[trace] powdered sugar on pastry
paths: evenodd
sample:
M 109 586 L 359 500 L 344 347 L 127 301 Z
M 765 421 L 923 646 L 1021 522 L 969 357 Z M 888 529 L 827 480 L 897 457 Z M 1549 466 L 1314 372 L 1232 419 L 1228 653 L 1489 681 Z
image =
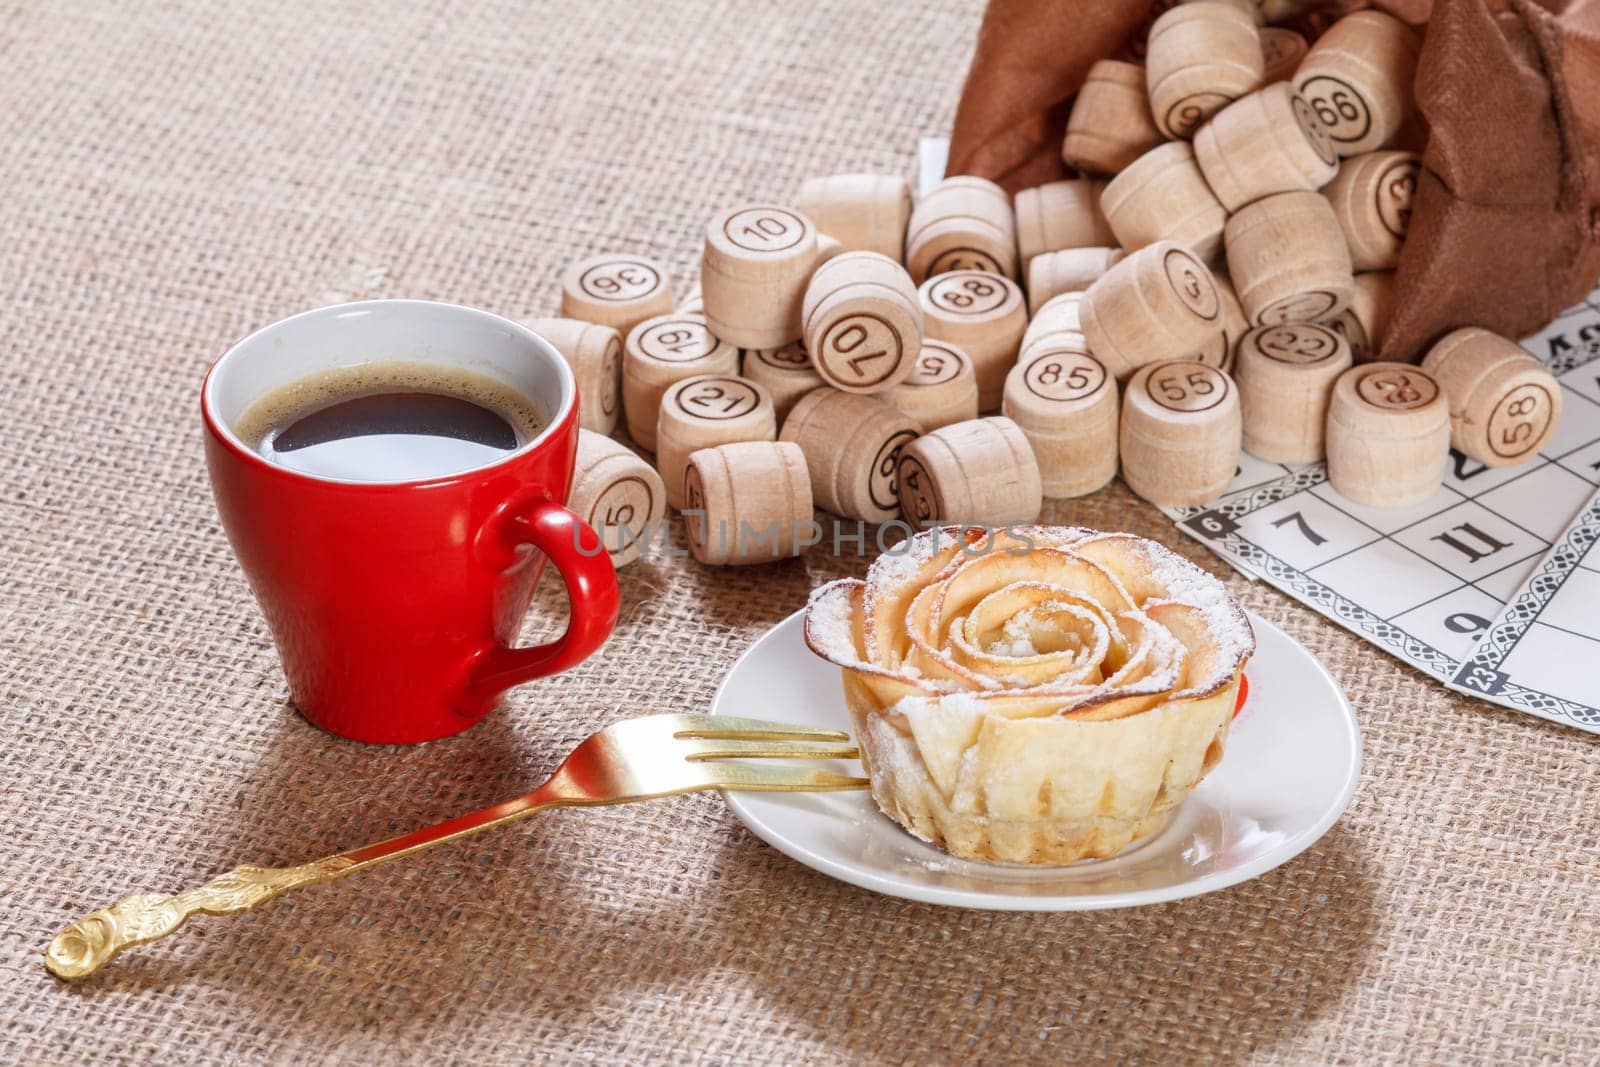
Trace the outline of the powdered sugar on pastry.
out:
M 1032 526 L 995 531 L 950 527 L 922 534 L 872 564 L 864 581 L 837 581 L 818 590 L 808 607 L 805 638 L 814 651 L 843 669 L 846 694 L 879 806 L 902 825 L 965 857 L 1060 863 L 1113 853 L 1156 827 L 1220 757 L 1243 664 L 1254 647 L 1247 619 L 1217 579 L 1156 543 L 1125 534 L 1101 534 L 1079 528 Z

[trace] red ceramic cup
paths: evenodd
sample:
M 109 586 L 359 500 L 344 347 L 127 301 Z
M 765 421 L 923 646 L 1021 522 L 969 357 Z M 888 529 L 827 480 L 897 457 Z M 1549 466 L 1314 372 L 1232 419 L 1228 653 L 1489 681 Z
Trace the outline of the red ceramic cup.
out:
M 201 390 L 208 468 L 221 520 L 273 633 L 295 703 L 309 720 L 334 734 L 371 743 L 412 743 L 456 734 L 486 715 L 510 686 L 571 667 L 595 651 L 611 632 L 620 604 L 615 572 L 594 531 L 563 505 L 571 487 L 578 430 L 575 381 L 554 347 L 521 325 L 487 312 L 436 302 L 387 300 L 320 308 L 273 324 L 239 342 L 213 365 Z M 340 365 L 402 360 L 458 365 L 498 379 L 537 402 L 550 424 L 534 439 L 494 464 L 427 481 L 383 483 L 343 481 L 307 475 L 267 462 L 233 430 L 251 403 L 281 386 Z M 567 630 L 554 642 L 518 649 L 513 643 L 546 559 L 553 560 L 566 582 L 571 608 Z

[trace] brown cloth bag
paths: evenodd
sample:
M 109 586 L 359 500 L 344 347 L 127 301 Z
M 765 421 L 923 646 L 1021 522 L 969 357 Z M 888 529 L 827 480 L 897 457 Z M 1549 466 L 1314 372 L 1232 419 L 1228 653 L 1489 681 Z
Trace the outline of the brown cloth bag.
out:
M 1421 27 L 1424 34 L 1414 89 L 1419 112 L 1426 125 L 1421 177 L 1396 277 L 1396 301 L 1382 345 L 1382 358 L 1415 361 L 1440 334 L 1464 325 L 1479 325 L 1513 338 L 1529 335 L 1592 290 L 1600 270 L 1600 0 L 1551 0 L 1543 6 L 1524 0 L 1388 0 L 1373 5 Z M 1095 59 L 1117 55 L 1153 12 L 1149 0 L 990 0 L 954 124 L 948 173 L 985 175 L 1013 191 L 1067 176 L 1059 151 L 1072 98 Z M 1291 25 L 1300 30 L 1325 28 L 1339 12 L 1368 4 L 1309 4 Z

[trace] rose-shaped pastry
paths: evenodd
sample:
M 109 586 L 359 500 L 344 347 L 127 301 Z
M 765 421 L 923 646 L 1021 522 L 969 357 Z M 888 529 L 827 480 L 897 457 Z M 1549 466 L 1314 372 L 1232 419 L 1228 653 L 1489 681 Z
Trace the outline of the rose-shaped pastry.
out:
M 949 526 L 923 533 L 872 563 L 865 580 L 838 580 L 816 591 L 807 610 L 805 632 L 811 650 L 843 668 L 845 693 L 876 804 L 905 828 L 961 857 L 1059 864 L 1110 855 L 1155 830 L 1220 759 L 1253 635 L 1245 615 L 1218 580 L 1151 540 L 1064 527 L 1015 527 L 1003 532 Z

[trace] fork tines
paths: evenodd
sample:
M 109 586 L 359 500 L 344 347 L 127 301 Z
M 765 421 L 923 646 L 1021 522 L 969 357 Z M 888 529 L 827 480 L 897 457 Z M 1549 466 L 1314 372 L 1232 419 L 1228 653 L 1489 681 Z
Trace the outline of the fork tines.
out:
M 858 759 L 860 753 L 848 733 L 800 725 L 745 718 L 718 716 L 681 716 L 681 727 L 673 733 L 675 739 L 694 741 L 716 741 L 724 744 L 697 746 L 683 758 L 691 762 L 736 759 Z
M 845 732 L 801 725 L 738 717 L 702 715 L 680 715 L 675 717 L 687 728 L 676 731 L 673 736 L 679 738 L 816 741 L 848 742 L 851 736 Z

